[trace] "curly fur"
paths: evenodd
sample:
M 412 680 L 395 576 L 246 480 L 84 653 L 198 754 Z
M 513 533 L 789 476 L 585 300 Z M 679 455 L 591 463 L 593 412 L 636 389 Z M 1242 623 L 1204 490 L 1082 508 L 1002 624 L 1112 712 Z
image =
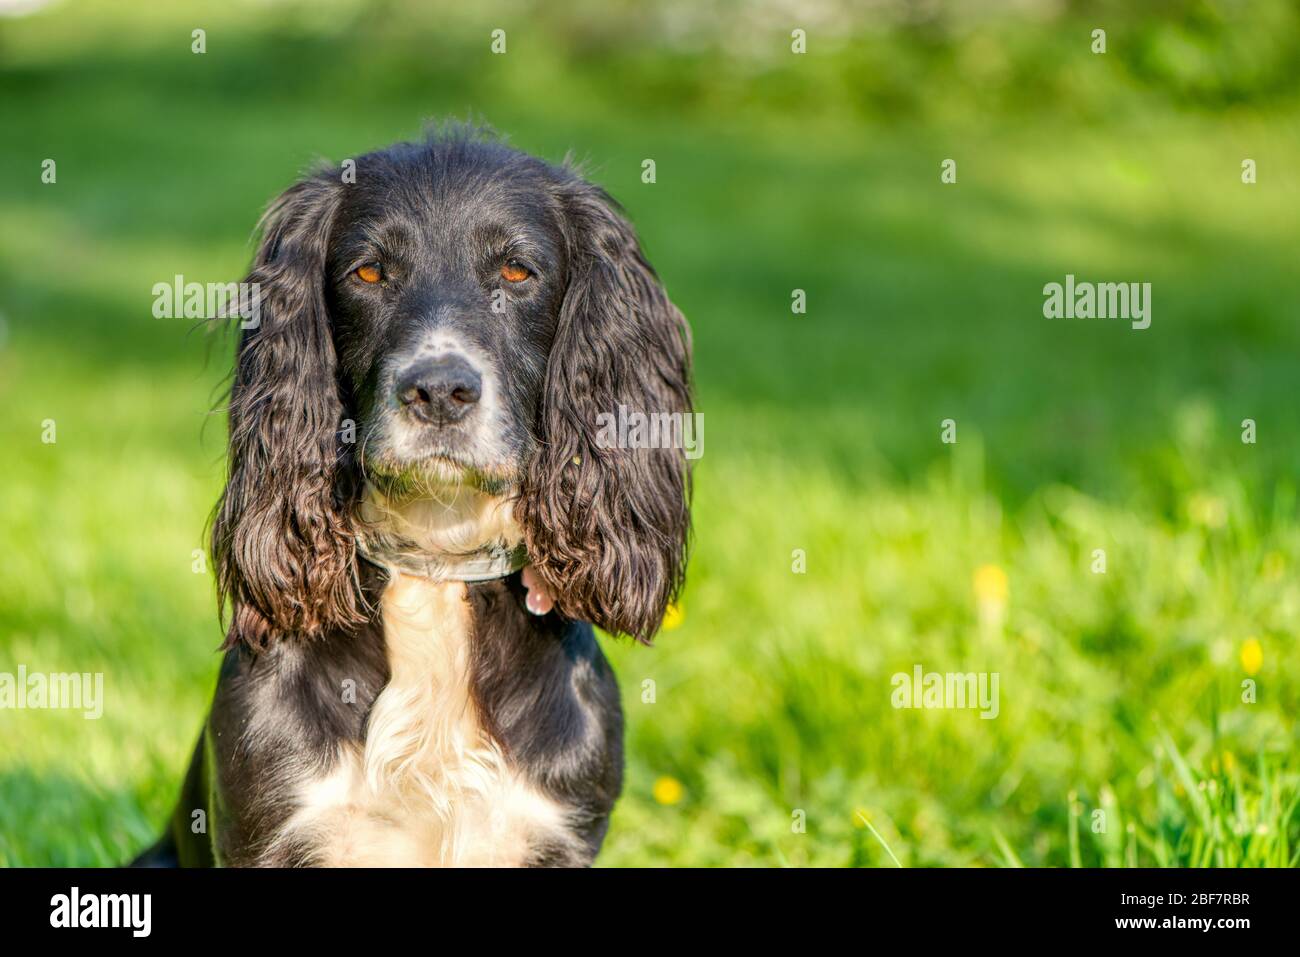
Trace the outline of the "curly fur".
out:
M 614 200 L 571 170 L 527 161 L 546 172 L 549 205 L 558 210 L 566 246 L 566 282 L 532 433 L 537 441 L 514 505 L 532 561 L 564 615 L 649 643 L 683 581 L 689 534 L 690 471 L 682 449 L 601 449 L 595 440 L 597 415 L 619 408 L 690 413 L 690 331 L 642 252 L 634 232 Z M 344 400 L 349 390 L 340 378 L 325 287 L 332 226 L 342 190 L 334 177 L 318 173 L 287 190 L 262 219 L 263 239 L 247 282 L 261 284 L 262 324 L 242 334 L 231 395 L 229 477 L 216 514 L 211 540 L 221 597 L 234 611 L 229 641 L 262 648 L 279 636 L 314 637 L 333 628 L 353 629 L 370 613 L 357 587 L 354 514 L 366 481 L 356 457 L 338 441 L 340 421 L 358 413 Z M 443 150 L 485 150 L 518 164 L 521 154 L 453 131 Z
M 228 479 L 215 513 L 211 542 L 220 596 L 234 610 L 229 640 L 264 648 L 275 636 L 317 636 L 332 627 L 352 627 L 366 620 L 357 581 L 352 512 L 357 486 L 336 435 L 344 415 L 328 313 L 322 287 L 326 246 L 336 198 L 320 179 L 308 179 L 292 187 L 274 202 L 262 220 L 262 242 L 246 282 L 257 284 L 261 298 L 260 325 L 244 331 L 239 344 L 229 407 Z
M 570 280 L 548 364 L 540 424 L 543 441 L 532 462 L 516 514 L 525 528 L 531 560 L 566 614 L 648 643 L 683 581 L 689 532 L 690 473 L 682 450 L 599 448 L 593 437 L 597 416 L 623 405 L 642 410 L 690 411 L 689 331 L 683 316 L 669 300 L 618 206 L 601 190 L 574 178 L 563 191 L 570 247 Z
M 616 203 L 569 168 L 551 166 L 468 130 L 450 130 L 426 143 L 397 145 L 357 159 L 357 182 L 344 184 L 335 169 L 317 172 L 288 190 L 268 209 L 248 282 L 259 284 L 260 324 L 241 333 L 230 391 L 228 479 L 213 518 L 211 542 L 221 601 L 230 611 L 227 649 L 211 709 L 167 833 L 137 864 L 249 865 L 509 863 L 553 866 L 590 864 L 601 846 L 622 781 L 622 713 L 618 686 L 590 625 L 649 642 L 682 582 L 689 532 L 690 475 L 684 449 L 603 448 L 598 418 L 625 406 L 646 413 L 691 413 L 689 335 Z M 446 557 L 522 540 L 559 613 L 533 614 L 520 573 L 469 583 L 393 573 L 357 553 L 356 535 Z M 190 823 L 197 809 L 206 810 L 210 828 L 197 834 Z M 377 280 L 358 275 L 363 265 L 383 268 Z M 526 281 L 506 275 L 526 260 Z M 450 404 L 469 380 L 473 397 Z

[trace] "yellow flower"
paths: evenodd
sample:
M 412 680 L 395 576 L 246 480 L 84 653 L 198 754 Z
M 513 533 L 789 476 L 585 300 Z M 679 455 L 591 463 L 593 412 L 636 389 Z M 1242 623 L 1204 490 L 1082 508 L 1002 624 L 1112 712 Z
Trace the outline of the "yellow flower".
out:
M 1007 574 L 998 566 L 993 564 L 987 564 L 979 567 L 975 572 L 973 578 L 973 587 L 977 600 L 982 604 L 1002 605 L 1006 603 L 1009 591 Z
M 679 603 L 671 603 L 666 610 L 662 622 L 662 629 L 671 631 L 680 626 L 684 619 L 684 611 Z
M 1258 639 L 1252 636 L 1243 643 L 1240 654 L 1240 658 L 1243 670 L 1251 677 L 1259 673 L 1263 663 L 1263 651 L 1262 646 Z
M 1199 492 L 1192 495 L 1187 502 L 1187 509 L 1190 519 L 1195 523 L 1211 529 L 1219 529 L 1226 525 L 1228 514 L 1227 505 L 1223 498 Z
M 662 776 L 655 781 L 652 792 L 655 800 L 662 805 L 673 805 L 680 802 L 684 794 L 683 785 L 675 778 L 668 776 Z

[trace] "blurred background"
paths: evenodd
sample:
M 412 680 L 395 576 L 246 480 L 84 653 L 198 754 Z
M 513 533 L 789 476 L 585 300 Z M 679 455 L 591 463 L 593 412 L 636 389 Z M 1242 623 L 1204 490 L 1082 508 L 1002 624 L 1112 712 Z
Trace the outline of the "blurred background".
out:
M 210 570 L 194 559 L 223 476 L 225 344 L 152 314 L 154 282 L 240 279 L 262 207 L 318 157 L 338 161 L 419 133 L 428 120 L 475 117 L 551 161 L 572 151 L 627 208 L 668 290 L 692 323 L 706 453 L 697 464 L 696 538 L 687 591 L 652 650 L 604 640 L 624 688 L 629 774 L 600 865 L 1293 865 L 1300 850 L 1297 631 L 1300 626 L 1300 308 L 1300 4 L 1293 2 L 902 2 L 898 0 L 587 0 L 436 5 L 408 0 L 230 0 L 224 3 L 0 0 L 0 670 L 103 672 L 105 713 L 0 710 L 0 865 L 115 865 L 152 840 L 170 809 L 213 688 L 220 640 Z M 1043 286 L 1065 277 L 1152 283 L 1152 325 L 1043 318 Z M 1000 714 L 892 708 L 892 674 L 934 671 L 999 673 Z M 957 444 L 940 442 L 943 419 L 956 422 Z M 941 183 L 943 160 L 956 160 L 957 183 Z M 506 53 L 490 51 L 494 29 L 506 31 Z M 1255 160 L 1257 183 L 1242 183 L 1243 160 Z

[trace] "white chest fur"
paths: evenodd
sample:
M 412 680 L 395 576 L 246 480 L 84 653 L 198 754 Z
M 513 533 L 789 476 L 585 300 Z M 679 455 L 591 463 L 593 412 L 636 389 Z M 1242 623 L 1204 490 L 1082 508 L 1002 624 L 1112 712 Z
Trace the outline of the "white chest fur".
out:
M 573 841 L 563 808 L 524 781 L 480 724 L 470 690 L 470 611 L 463 582 L 437 583 L 397 573 L 383 596 L 381 609 L 392 679 L 373 703 L 364 748 L 345 748 L 328 768 L 303 780 L 297 792 L 298 806 L 277 841 L 305 842 L 316 862 L 325 866 L 509 866 L 523 864 L 539 841 Z

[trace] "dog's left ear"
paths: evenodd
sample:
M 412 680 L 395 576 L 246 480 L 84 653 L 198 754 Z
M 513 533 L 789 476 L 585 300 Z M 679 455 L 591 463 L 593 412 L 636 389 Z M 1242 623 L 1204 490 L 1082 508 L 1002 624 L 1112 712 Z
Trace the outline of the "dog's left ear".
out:
M 351 489 L 338 432 L 345 410 L 337 379 L 337 363 L 325 293 L 327 241 L 337 205 L 336 186 L 321 174 L 303 180 L 278 197 L 263 219 L 261 243 L 247 281 L 256 291 L 260 321 L 243 329 L 230 396 L 228 479 L 213 520 L 212 547 L 221 599 L 231 605 L 232 621 L 227 643 L 259 648 L 283 637 L 316 637 L 333 628 L 350 628 L 363 620 L 350 518 Z
M 516 511 L 526 536 L 531 561 L 564 614 L 649 643 L 683 581 L 689 532 L 690 475 L 684 448 L 623 448 L 600 437 L 603 426 L 624 413 L 691 415 L 689 329 L 643 255 L 633 229 L 605 192 L 574 177 L 561 187 L 568 239 L 568 283 L 548 364 L 538 428 L 540 442 Z

